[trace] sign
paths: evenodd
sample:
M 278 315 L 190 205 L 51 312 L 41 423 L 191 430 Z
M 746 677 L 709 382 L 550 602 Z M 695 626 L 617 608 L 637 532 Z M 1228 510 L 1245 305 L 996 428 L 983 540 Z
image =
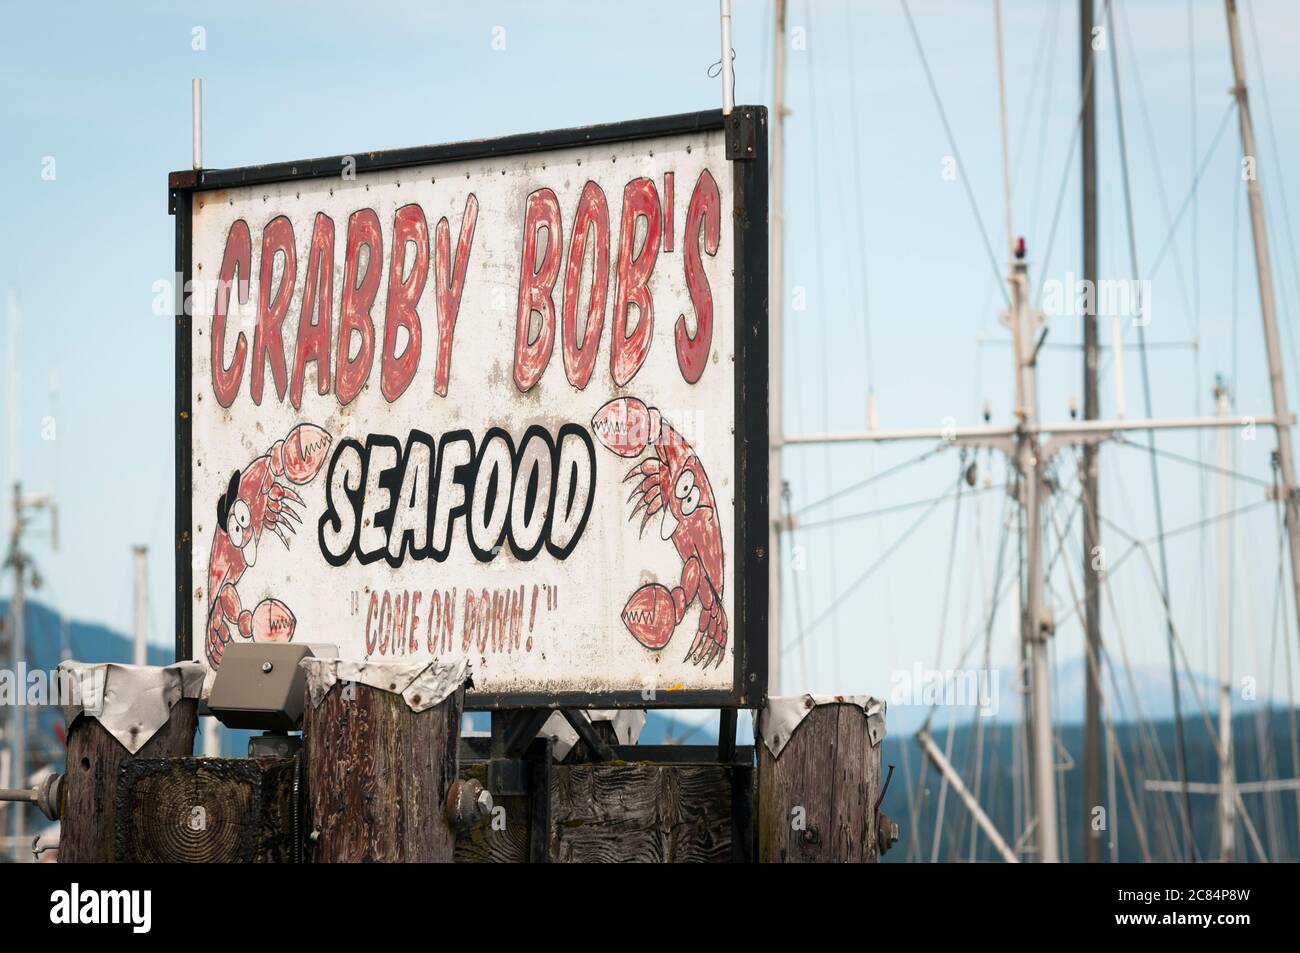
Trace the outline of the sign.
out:
M 179 272 L 187 292 L 178 315 L 178 591 L 183 593 L 177 654 L 219 667 L 225 647 L 237 640 L 327 642 L 350 660 L 470 659 L 474 682 L 469 707 L 549 705 L 752 705 L 761 700 L 766 673 L 766 122 L 761 108 L 745 108 L 725 119 L 715 112 L 485 141 L 246 168 L 172 174 Z

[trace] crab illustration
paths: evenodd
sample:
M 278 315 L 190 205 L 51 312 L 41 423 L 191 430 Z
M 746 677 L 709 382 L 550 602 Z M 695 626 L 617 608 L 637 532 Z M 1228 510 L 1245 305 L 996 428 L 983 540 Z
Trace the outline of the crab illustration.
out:
M 304 485 L 312 480 L 324 464 L 332 438 L 323 428 L 307 423 L 299 424 L 241 471 L 235 470 L 217 504 L 217 526 L 210 553 L 208 576 L 209 603 L 206 630 L 206 655 L 213 669 L 220 665 L 225 645 L 233 639 L 231 628 L 242 638 L 257 641 L 291 641 L 296 623 L 294 615 L 284 603 L 274 598 L 263 599 L 252 611 L 243 608 L 237 587 L 246 570 L 255 565 L 262 535 L 273 532 L 287 548 L 301 518 L 293 504 L 302 505 L 303 501 L 289 484 Z
M 728 624 L 722 601 L 724 557 L 722 535 L 714 496 L 706 471 L 690 444 L 663 418 L 659 410 L 632 396 L 610 400 L 593 416 L 591 428 L 604 447 L 625 458 L 636 458 L 652 447 L 653 454 L 633 467 L 624 480 L 636 480 L 628 502 L 634 502 L 630 520 L 641 514 L 640 534 L 654 517 L 660 516 L 660 539 L 672 542 L 683 563 L 679 585 L 670 588 L 657 582 L 643 585 L 630 596 L 621 616 L 630 633 L 647 649 L 660 650 L 667 644 L 697 596 L 701 605 L 697 632 L 685 658 L 700 666 L 720 665 L 726 654 Z

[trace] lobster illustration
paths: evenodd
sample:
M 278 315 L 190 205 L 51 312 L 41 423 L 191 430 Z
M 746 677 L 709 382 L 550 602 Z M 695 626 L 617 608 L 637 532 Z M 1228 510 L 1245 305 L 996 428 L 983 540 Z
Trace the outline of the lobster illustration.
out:
M 715 499 L 707 474 L 690 444 L 663 418 L 659 410 L 634 397 L 610 400 L 593 416 L 591 428 L 604 447 L 625 458 L 636 458 L 652 446 L 654 454 L 633 467 L 623 481 L 636 480 L 628 502 L 634 501 L 630 521 L 642 514 L 639 532 L 657 515 L 661 517 L 660 537 L 665 541 L 671 540 L 683 562 L 680 584 L 671 588 L 659 583 L 644 584 L 632 594 L 621 615 L 629 633 L 648 649 L 659 650 L 666 645 L 698 595 L 701 606 L 698 629 L 685 658 L 701 666 L 720 665 L 727 652 L 727 618 L 722 604 L 724 552 Z
M 233 639 L 231 628 L 242 638 L 257 641 L 291 641 L 296 621 L 288 607 L 276 598 L 263 599 L 251 612 L 243 607 L 236 587 L 247 569 L 255 565 L 262 535 L 273 532 L 287 548 L 301 518 L 294 506 L 304 502 L 289 484 L 303 485 L 311 481 L 324 464 L 332 438 L 325 430 L 312 424 L 299 424 L 282 440 L 276 441 L 267 453 L 255 459 L 241 471 L 235 469 L 224 492 L 217 502 L 217 526 L 211 549 L 208 573 L 208 613 L 206 629 L 206 655 L 213 669 L 220 665 L 225 645 Z

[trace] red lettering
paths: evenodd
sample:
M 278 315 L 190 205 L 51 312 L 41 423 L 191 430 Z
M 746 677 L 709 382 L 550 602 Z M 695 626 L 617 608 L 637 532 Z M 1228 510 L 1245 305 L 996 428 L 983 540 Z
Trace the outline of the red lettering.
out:
M 474 628 L 477 623 L 477 605 L 476 594 L 471 590 L 467 590 L 464 612 L 462 638 L 462 652 L 468 652 L 472 641 Z
M 435 628 L 441 625 L 441 605 L 440 594 L 435 590 L 431 595 L 430 613 L 427 619 L 426 646 L 428 653 L 432 655 L 437 652 L 437 642 L 435 638 Z
M 719 246 L 721 218 L 720 196 L 717 183 L 706 168 L 697 182 L 688 207 L 685 236 L 687 240 L 684 257 L 684 269 L 688 290 L 696 315 L 696 330 L 693 338 L 687 331 L 685 316 L 680 314 L 675 326 L 675 339 L 678 362 L 683 378 L 692 384 L 698 381 L 706 366 L 711 344 L 713 325 L 713 306 L 710 286 L 701 260 L 700 239 L 702 230 L 704 253 L 715 257 Z
M 251 240 L 248 224 L 242 219 L 233 222 L 227 238 L 215 301 L 210 335 L 212 343 L 211 363 L 214 393 L 221 407 L 230 407 L 241 385 L 247 351 L 247 342 L 242 330 L 238 335 L 231 364 L 224 366 L 224 341 L 231 285 L 237 272 L 240 281 L 237 290 L 238 300 L 241 305 L 247 304 L 249 294 L 249 273 L 251 269 Z
M 589 382 L 597 356 L 599 339 L 603 329 L 607 292 L 610 254 L 608 204 L 602 189 L 595 182 L 587 181 L 581 194 L 569 248 L 562 309 L 562 347 L 565 370 L 569 383 L 581 391 Z M 588 304 L 585 331 L 580 342 L 577 334 L 576 315 L 589 232 L 595 235 L 591 290 Z
M 409 650 L 413 655 L 418 649 L 418 644 L 416 638 L 416 631 L 419 621 L 419 613 L 420 603 L 422 599 L 422 593 L 418 589 L 414 594 L 411 600 L 409 635 Z
M 553 298 L 553 288 L 560 269 L 561 247 L 561 223 L 558 199 L 551 189 L 540 189 L 528 197 L 524 231 L 517 318 L 517 328 L 513 379 L 521 393 L 530 390 L 540 378 L 551 356 L 555 333 L 555 312 Z M 543 228 L 547 232 L 545 254 L 541 263 L 537 263 L 537 237 Z M 534 312 L 541 315 L 541 326 L 535 341 L 529 342 L 531 319 Z
M 671 171 L 664 174 L 664 208 L 663 251 L 670 254 L 674 249 L 674 216 L 675 174 Z
M 423 210 L 416 203 L 399 208 L 395 215 L 384 331 L 384 340 L 381 367 L 381 392 L 389 403 L 396 401 L 408 387 L 418 367 L 422 344 L 422 327 L 416 307 L 427 281 L 429 249 L 427 223 Z M 415 259 L 409 276 L 403 281 L 408 244 L 415 244 Z M 400 357 L 396 354 L 397 333 L 400 326 L 406 328 L 408 335 L 406 345 Z
M 391 594 L 385 590 L 382 600 L 378 625 L 379 633 L 379 639 L 378 650 L 381 655 L 387 654 L 393 626 Z
M 656 262 L 660 243 L 661 214 L 656 187 L 649 178 L 638 178 L 625 185 L 622 213 L 612 329 L 611 356 L 611 374 L 616 385 L 624 386 L 637 374 L 645 359 L 651 344 L 653 327 L 653 302 L 648 287 L 648 280 Z M 646 220 L 646 234 L 639 253 L 633 253 L 638 217 Z M 638 321 L 630 336 L 627 332 L 627 308 L 633 304 L 638 308 Z
M 393 601 L 392 654 L 405 654 L 406 646 L 406 632 L 408 619 L 409 599 L 409 591 L 394 595 Z
M 478 629 L 476 639 L 476 646 L 480 655 L 486 653 L 491 632 L 493 610 L 491 597 L 488 590 L 484 589 L 480 593 L 478 607 Z
M 317 213 L 309 253 L 303 300 L 296 341 L 294 367 L 290 388 L 290 402 L 295 409 L 300 409 L 306 365 L 310 362 L 315 362 L 319 396 L 327 394 L 330 389 L 330 354 L 332 319 L 333 263 L 335 230 L 333 220 L 323 213 Z M 313 321 L 313 310 L 318 313 Z
M 441 642 L 441 649 L 444 653 L 452 651 L 452 644 L 454 624 L 455 603 L 457 596 L 457 588 L 444 592 L 442 597 L 441 614 L 442 629 Z
M 288 382 L 282 335 L 282 325 L 292 297 L 296 274 L 296 255 L 292 224 L 286 216 L 277 216 L 264 229 L 259 288 L 259 308 L 253 346 L 253 371 L 251 385 L 251 395 L 255 404 L 260 405 L 262 399 L 265 364 L 269 357 L 277 396 L 283 401 Z M 275 256 L 284 253 L 283 273 L 273 303 L 270 299 L 270 287 L 273 276 Z
M 378 627 L 372 628 L 372 623 L 375 619 L 378 608 L 378 593 L 373 590 L 371 598 L 366 623 L 365 642 L 367 655 L 372 655 L 377 648 Z
M 374 324 L 370 313 L 378 291 L 382 261 L 382 241 L 378 216 L 372 209 L 362 209 L 350 215 L 345 256 L 345 271 L 340 312 L 340 326 L 336 362 L 336 393 L 341 405 L 347 405 L 358 395 L 369 374 L 373 358 L 374 340 Z M 358 284 L 360 249 L 363 244 L 367 250 L 366 268 Z M 360 346 L 355 360 L 350 357 L 352 339 L 355 332 L 360 335 Z
M 439 336 L 434 388 L 437 395 L 446 396 L 449 383 L 452 343 L 464 284 L 464 278 L 473 241 L 479 203 L 472 192 L 467 198 L 461 224 L 453 271 L 451 267 L 449 225 L 447 217 L 440 218 L 436 226 L 435 271 L 435 286 Z

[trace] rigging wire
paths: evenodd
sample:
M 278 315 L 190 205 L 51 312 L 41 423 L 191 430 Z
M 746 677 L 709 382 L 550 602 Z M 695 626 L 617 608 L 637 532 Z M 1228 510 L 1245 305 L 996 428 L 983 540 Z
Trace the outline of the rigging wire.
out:
M 1043 92 L 1041 122 L 1038 140 L 1039 144 L 1035 169 L 1033 214 L 1028 218 L 1031 224 L 1036 221 L 1037 205 L 1037 187 L 1040 182 L 1047 136 L 1044 131 L 1048 117 L 1054 78 L 1056 74 L 1055 63 L 1058 38 L 1061 0 L 1057 0 L 1052 6 L 1051 16 L 1044 18 L 1042 32 L 1037 43 L 1038 53 L 1030 73 L 1031 80 L 1021 119 L 1021 131 L 1014 153 L 1013 167 L 1015 171 L 1013 185 L 1019 182 L 1031 125 L 1030 118 L 1039 89 Z
M 1009 513 L 1011 499 L 1009 495 L 1004 495 L 1001 515 L 999 522 L 1001 528 L 991 588 L 987 584 L 984 591 L 991 591 L 994 597 L 986 603 L 984 615 L 982 671 L 989 672 L 992 668 L 992 638 L 995 618 L 1002 601 L 998 594 L 1002 587 L 1002 580 L 1006 567 L 1006 544 L 1011 524 Z M 971 716 L 975 726 L 977 743 L 973 753 L 974 777 L 971 789 L 978 800 L 982 784 L 985 720 L 981 711 L 976 710 Z M 975 861 L 978 845 L 979 825 L 971 822 L 970 860 Z M 963 777 L 972 773 L 971 762 L 969 758 Z M 996 786 L 989 800 L 990 807 L 996 803 Z M 973 821 L 973 816 L 968 810 L 967 817 Z M 965 652 L 959 665 L 964 665 Z M 976 544 L 979 539 L 977 522 Z M 995 748 L 994 756 L 996 760 L 998 753 Z
M 864 333 L 867 391 L 869 396 L 874 393 L 874 379 L 868 273 L 868 254 L 865 233 L 862 181 L 866 178 L 861 159 L 858 117 L 858 98 L 851 5 L 846 2 L 844 6 L 845 26 L 848 54 L 850 103 L 850 132 L 853 142 L 853 155 L 856 172 L 854 176 L 857 202 L 857 240 L 861 263 L 859 271 Z
M 1124 637 L 1124 623 L 1127 617 L 1121 616 L 1114 601 L 1113 587 L 1107 587 L 1107 597 L 1117 635 L 1124 673 L 1136 718 L 1136 726 L 1130 730 L 1131 740 L 1143 761 L 1144 770 L 1149 777 L 1167 778 L 1172 776 L 1162 745 L 1150 720 L 1144 713 L 1140 695 L 1137 688 Z M 1178 838 L 1166 799 L 1160 797 L 1157 801 L 1158 816 L 1163 825 L 1158 829 L 1165 839 L 1166 858 L 1173 859 L 1184 853 L 1176 847 Z M 1112 495 L 1122 503 L 1132 522 L 1134 516 L 1125 481 L 1115 481 Z M 1110 526 L 1122 536 L 1131 539 L 1135 538 L 1098 511 L 1098 521 Z M 1139 551 L 1146 552 L 1138 540 L 1126 556 Z M 1124 697 L 1116 687 L 1115 697 L 1123 711 Z M 1106 568 L 1105 576 L 1108 580 L 1116 570 L 1117 564 Z M 1114 680 L 1113 666 L 1110 674 Z
M 1281 203 L 1283 220 L 1289 247 L 1293 281 L 1296 292 L 1300 295 L 1300 266 L 1298 262 L 1288 200 L 1286 195 L 1284 167 L 1281 162 L 1278 144 L 1264 68 L 1262 47 L 1257 34 L 1252 3 L 1244 3 L 1254 49 L 1271 149 Z M 1292 322 L 1285 322 L 1293 351 L 1296 352 L 1296 340 Z M 1285 291 L 1284 283 L 1279 279 L 1279 286 Z
M 1081 92 L 1079 97 L 1069 143 L 1066 152 L 1066 161 L 1061 178 L 1045 251 L 1042 260 L 1044 264 L 1043 275 L 1047 273 L 1060 219 L 1067 187 L 1076 152 L 1075 145 L 1078 139 L 1087 103 L 1087 92 Z M 1096 57 L 1089 55 L 1081 85 L 1081 90 L 1088 90 L 1093 86 L 1091 81 Z M 1102 20 L 1108 13 L 1111 0 L 1105 0 L 1102 10 L 1094 22 L 1094 35 Z M 1030 300 L 1036 300 L 1043 287 L 1043 281 L 1040 277 L 1037 291 L 1030 295 Z
M 995 46 L 997 70 L 1003 189 L 1003 199 L 1008 257 L 1013 257 L 1015 243 L 1014 236 L 1008 128 L 1006 106 L 1005 71 L 1002 34 L 1001 0 L 993 0 L 995 33 Z
M 1266 489 L 1271 489 L 1273 484 L 1268 481 L 1242 472 L 1220 467 L 1195 458 L 1185 456 L 1165 450 L 1156 449 L 1156 453 L 1159 457 L 1187 464 L 1215 474 L 1221 474 L 1245 482 L 1251 483 Z M 1113 438 L 1116 444 L 1140 450 L 1150 450 L 1127 439 L 1121 434 L 1116 434 Z
M 867 570 L 837 596 L 828 607 L 817 616 L 802 635 L 791 645 L 784 648 L 783 653 L 797 646 L 826 620 L 838 606 L 872 576 L 888 559 L 926 520 L 944 500 L 951 497 L 951 493 L 931 501 L 929 506 L 888 549 L 869 566 Z
M 1224 521 L 1234 519 L 1247 513 L 1269 505 L 1271 500 L 1260 500 L 1212 517 L 1205 518 L 1146 539 L 1140 539 L 1133 536 L 1124 529 L 1104 515 L 1100 515 L 1101 521 L 1109 528 L 1123 536 L 1135 546 L 1144 547 L 1155 544 L 1182 534 Z
M 1103 692 L 1102 705 L 1107 717 L 1107 728 L 1114 751 L 1119 753 L 1118 761 L 1130 809 L 1134 814 L 1135 826 L 1139 833 L 1139 844 L 1146 863 L 1151 860 L 1147 843 L 1144 820 L 1134 798 L 1122 749 L 1118 747 L 1113 737 L 1113 727 L 1109 725 L 1110 717 L 1110 703 Z M 1069 526 L 1063 531 L 1057 522 L 1054 510 L 1050 515 L 1051 526 L 1056 532 L 1058 543 L 1058 551 L 1066 551 Z M 1082 615 L 1081 601 L 1072 576 L 1067 569 L 1065 573 L 1075 614 Z M 1098 685 L 1104 684 L 1098 668 L 1098 659 L 1089 653 L 1085 653 L 1085 659 Z M 1109 803 L 1111 829 L 1115 826 L 1115 816 L 1117 806 L 1112 798 Z M 1104 586 L 1106 577 L 1101 581 Z
M 784 563 L 790 568 L 796 626 L 798 636 L 796 640 L 800 647 L 799 653 L 802 683 L 809 685 L 806 656 L 802 646 L 804 633 L 799 581 L 798 577 L 800 573 L 792 558 L 786 558 Z M 788 522 L 791 494 L 789 482 L 785 481 L 783 485 L 782 499 Z M 792 557 L 795 549 L 795 530 L 781 535 L 789 538 L 788 545 Z
M 978 585 L 979 591 L 985 596 L 984 615 L 987 611 L 988 581 L 984 558 L 982 529 L 984 522 L 983 497 L 977 496 L 973 498 L 974 514 L 973 531 L 971 535 L 971 563 L 973 570 L 968 578 L 966 598 L 963 610 L 963 618 L 970 618 L 973 591 Z M 985 713 L 978 706 L 972 713 L 968 735 L 974 733 L 976 740 L 975 746 L 967 745 L 967 762 L 961 774 L 963 778 L 974 775 L 969 788 L 976 800 L 980 798 L 982 778 L 981 773 L 984 755 L 984 718 L 979 717 Z M 958 845 L 963 838 L 967 823 L 973 819 L 972 813 L 968 810 L 962 814 L 950 847 L 949 862 L 956 862 Z M 983 672 L 991 672 L 991 662 L 987 650 L 981 668 Z M 971 844 L 971 860 L 973 863 L 976 845 L 974 837 Z M 1004 508 L 1010 500 L 1004 494 L 1003 500 Z M 996 708 L 988 714 L 996 716 Z M 970 824 L 973 830 L 979 827 L 975 824 Z
M 832 527 L 845 522 L 901 512 L 959 497 L 961 493 L 960 486 L 937 496 L 890 505 L 874 509 L 813 522 L 801 523 L 800 529 L 807 530 Z M 973 492 L 980 494 L 1005 489 L 1004 483 L 980 488 Z
M 1133 76 L 1140 114 L 1142 118 L 1148 152 L 1152 166 L 1155 170 L 1156 192 L 1167 228 L 1171 222 L 1164 177 L 1159 173 L 1163 166 L 1158 150 L 1136 55 L 1131 49 L 1126 48 L 1129 72 Z M 1199 307 L 1199 299 L 1189 296 L 1178 244 L 1172 246 L 1177 286 L 1181 297 L 1189 332 L 1193 341 L 1199 340 L 1199 323 L 1193 320 L 1193 314 Z M 1192 229 L 1194 241 L 1199 209 L 1198 199 L 1199 195 L 1198 187 L 1195 181 L 1192 186 Z M 1118 11 L 1127 36 L 1133 36 L 1123 6 L 1119 6 Z M 1200 415 L 1199 387 L 1196 391 L 1197 416 Z M 1193 379 L 1199 381 L 1199 373 Z
M 855 491 L 863 488 L 877 481 L 923 461 L 948 448 L 951 445 L 944 440 L 937 445 L 915 457 L 881 471 L 849 486 L 835 492 L 828 496 L 804 505 L 793 512 L 792 516 L 796 518 L 808 511 Z
M 825 276 L 825 256 L 818 254 L 816 258 L 816 272 L 818 277 L 819 311 L 818 322 L 823 373 L 819 374 L 823 430 L 830 431 L 830 374 L 826 372 L 830 364 L 828 348 L 828 328 L 830 308 L 826 306 L 825 298 L 828 287 Z M 808 56 L 808 71 L 813 153 L 813 220 L 815 232 L 818 236 L 824 235 L 822 220 L 822 193 L 820 151 L 818 144 L 819 125 L 816 90 L 816 65 L 817 56 Z M 827 579 L 831 593 L 837 589 L 836 568 L 839 562 L 836 531 L 832 525 L 829 542 L 830 556 L 828 564 Z M 831 637 L 834 671 L 839 672 L 839 645 L 838 616 L 831 615 Z M 830 444 L 823 445 L 823 468 L 827 495 L 831 493 L 832 455 Z M 812 2 L 808 6 L 807 33 L 810 43 L 812 39 Z
M 1010 298 L 985 225 L 969 181 L 969 177 L 954 136 L 918 32 L 915 25 L 907 0 L 899 0 L 925 74 L 930 91 L 959 171 L 958 175 L 977 223 L 979 233 L 991 267 L 1006 304 L 1010 308 Z
M 1202 410 L 1200 339 L 1202 331 L 1199 226 L 1199 188 L 1193 199 L 1191 233 L 1191 265 L 1194 339 L 1197 345 L 1192 354 L 1193 373 L 1194 409 L 1196 416 L 1201 416 Z M 1193 0 L 1187 0 L 1189 135 L 1189 173 L 1195 178 L 1199 130 L 1197 120 L 1197 86 L 1195 32 L 1195 13 Z M 1205 584 L 1209 577 L 1208 538 L 1203 531 L 1200 541 L 1200 578 L 1203 584 L 1199 586 L 1202 618 L 1209 620 L 1208 602 L 1210 586 Z M 1198 487 L 1201 513 L 1209 513 L 1209 490 L 1208 475 L 1203 471 L 1198 474 Z M 1197 437 L 1197 448 L 1202 461 L 1209 455 L 1211 441 L 1209 433 L 1199 433 Z M 1141 88 L 1140 72 L 1134 62 L 1133 70 L 1138 79 L 1140 99 L 1150 142 L 1151 126 L 1147 113 L 1145 96 Z M 1206 668 L 1210 657 L 1211 629 L 1206 624 L 1203 628 L 1202 649 Z M 1161 201 L 1166 221 L 1169 214 L 1162 183 Z
M 1186 746 L 1181 709 L 1181 701 L 1174 650 L 1175 634 L 1171 615 L 1167 624 L 1170 670 L 1173 689 L 1176 758 L 1178 774 L 1183 784 L 1184 834 L 1191 862 L 1199 860 L 1194 837 L 1190 794 L 1187 788 Z M 1117 54 L 1110 57 L 1112 85 L 1114 97 L 1131 270 L 1135 280 L 1141 273 L 1138 267 L 1131 185 Z M 1163 506 L 1157 460 L 1154 452 L 1155 440 L 1154 432 L 1147 432 L 1147 443 L 1151 450 L 1150 465 L 1157 530 L 1163 536 Z M 1137 324 L 1145 415 L 1149 418 L 1153 416 L 1149 370 L 1145 342 L 1145 325 Z M 1161 597 L 1168 605 L 1170 588 L 1167 552 L 1162 538 L 1159 549 L 1161 572 Z M 1112 44 L 1118 46 L 1113 14 L 1108 5 L 1106 17 Z
M 1283 611 L 1281 615 L 1283 634 L 1282 641 L 1285 647 L 1285 664 L 1288 704 L 1287 708 L 1291 761 L 1291 772 L 1293 777 L 1300 777 L 1300 734 L 1297 729 L 1295 693 L 1295 684 L 1293 678 L 1291 650 L 1291 636 L 1289 628 L 1289 612 Z M 1282 496 L 1278 495 L 1276 502 L 1276 518 L 1278 529 L 1278 546 L 1281 553 L 1285 529 L 1285 511 L 1282 505 Z M 1297 817 L 1297 830 L 1300 831 L 1300 789 L 1296 789 L 1294 793 Z M 1282 564 L 1279 560 L 1279 577 L 1282 573 Z M 1271 669 L 1276 670 L 1275 663 Z
M 782 390 L 784 394 L 793 393 L 793 409 L 794 423 L 798 432 L 806 432 L 805 397 L 808 388 L 801 386 L 804 370 L 801 357 L 800 342 L 802 335 L 796 334 L 786 334 L 785 339 L 791 361 L 783 363 L 783 368 L 788 366 L 791 386 Z M 797 453 L 800 476 L 800 485 L 805 488 L 810 487 L 808 453 Z M 777 645 L 783 645 L 782 633 L 778 632 Z M 787 458 L 792 455 L 787 447 L 783 457 Z M 784 625 L 784 616 L 778 620 L 778 625 Z M 814 171 L 816 168 L 816 152 L 813 157 Z M 784 413 L 784 408 L 778 408 L 778 413 Z M 806 4 L 805 15 L 810 14 Z M 809 87 L 812 94 L 812 85 L 810 81 Z M 815 126 L 812 131 L 815 137 Z
M 1229 101 L 1221 118 L 1215 134 L 1206 150 L 1200 166 L 1188 192 L 1174 217 L 1173 222 L 1153 262 L 1150 271 L 1150 280 L 1154 279 L 1174 240 L 1178 228 L 1198 189 L 1199 183 L 1216 151 L 1218 145 L 1236 108 L 1235 99 Z

